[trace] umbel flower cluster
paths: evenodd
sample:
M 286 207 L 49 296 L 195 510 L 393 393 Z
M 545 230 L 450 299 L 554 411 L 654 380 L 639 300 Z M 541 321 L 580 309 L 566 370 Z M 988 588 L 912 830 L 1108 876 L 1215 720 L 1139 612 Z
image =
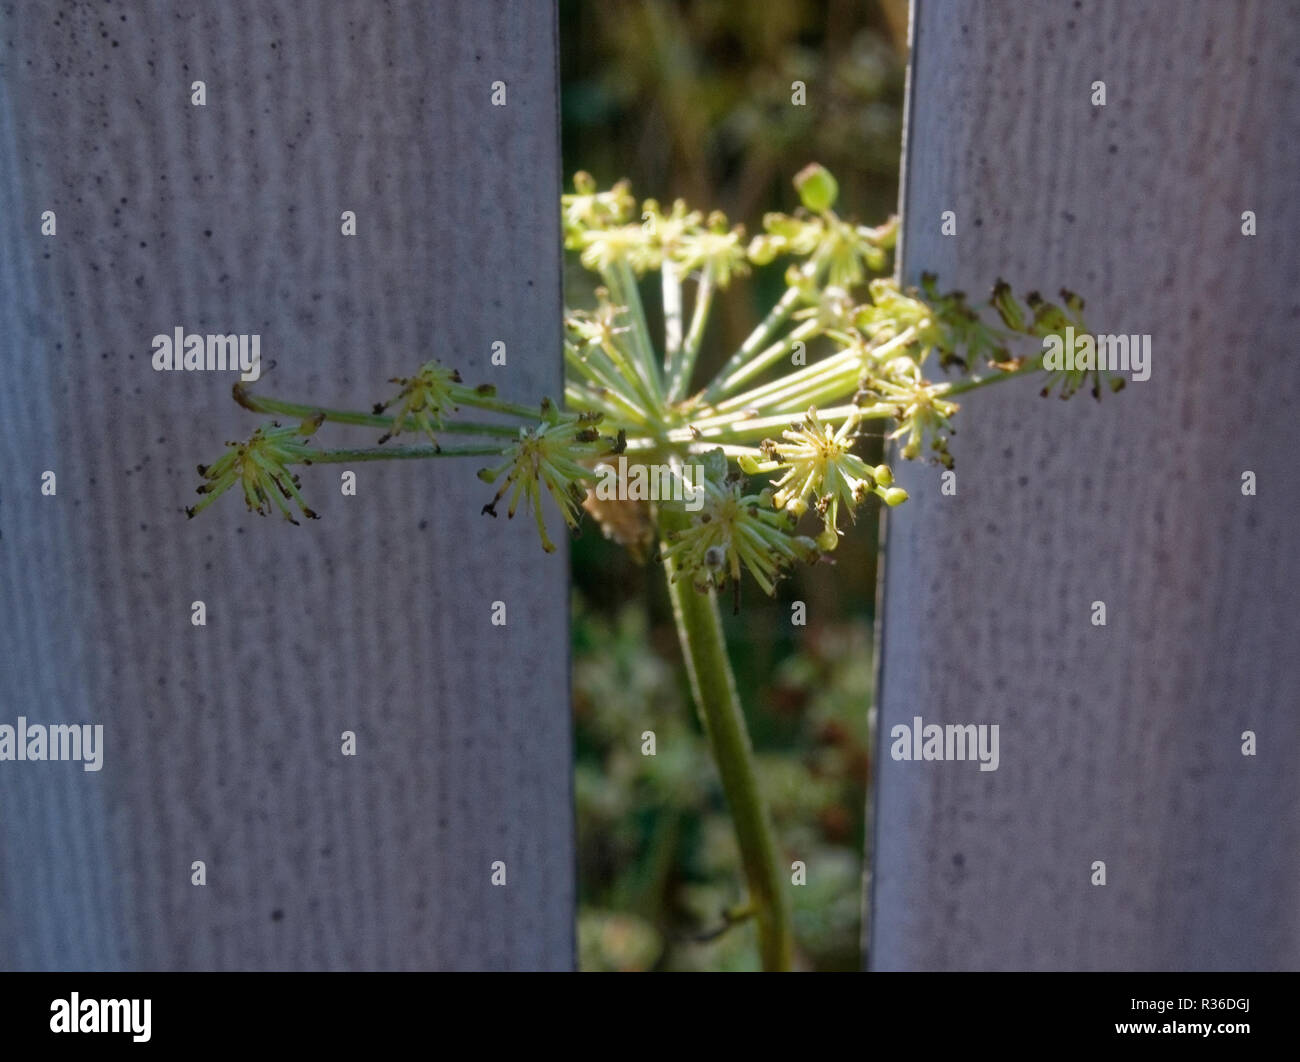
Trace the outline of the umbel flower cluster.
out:
M 460 455 L 489 459 L 479 478 L 499 487 L 483 511 L 495 517 L 503 500 L 512 518 L 523 501 L 533 513 L 544 550 L 554 550 L 545 512 L 549 495 L 567 527 L 577 529 L 585 511 L 612 537 L 638 551 L 654 536 L 654 508 L 685 510 L 681 501 L 613 500 L 594 488 L 620 468 L 656 465 L 681 475 L 688 464 L 704 471 L 689 517 L 664 523 L 659 549 L 700 589 L 737 585 L 746 571 L 768 595 L 795 563 L 813 563 L 829 552 L 870 499 L 895 507 L 908 499 L 888 464 L 870 464 L 863 454 L 867 435 L 898 440 L 900 457 L 954 464 L 948 447 L 959 394 L 990 383 L 1042 370 L 1042 353 L 1014 354 L 1014 341 L 1084 330 L 1081 299 L 1062 290 L 1060 306 L 1032 293 L 1021 303 L 1002 280 L 992 290 L 992 322 L 960 292 L 941 294 L 928 274 L 917 289 L 904 289 L 888 277 L 898 220 L 872 228 L 837 213 L 838 182 L 815 163 L 795 176 L 799 205 L 792 213 L 770 213 L 752 238 L 721 214 L 634 198 L 625 180 L 603 190 L 588 173 L 579 173 L 561 203 L 565 247 L 599 278 L 592 305 L 567 310 L 563 345 L 566 373 L 563 409 L 549 398 L 534 406 L 503 401 L 492 386 L 467 387 L 455 369 L 430 360 L 367 413 L 285 402 L 236 386 L 236 398 L 249 409 L 299 419 L 301 426 L 264 425 L 206 469 L 194 515 L 239 482 L 249 508 L 267 515 L 273 503 L 292 521 L 291 502 L 309 517 L 292 464 Z M 755 268 L 784 270 L 785 291 L 739 348 L 725 358 L 706 357 L 715 372 L 699 379 L 704 342 L 714 301 Z M 381 430 L 375 446 L 366 449 L 318 450 L 306 441 L 325 420 Z M 1093 370 L 1047 373 L 1043 394 L 1119 386 Z M 654 290 L 662 301 L 662 327 L 652 334 L 641 297 Z M 448 433 L 480 437 L 475 447 L 444 447 L 438 439 Z M 491 414 L 487 421 L 468 421 L 460 415 L 464 407 Z M 398 436 L 421 439 L 422 445 L 384 446 Z

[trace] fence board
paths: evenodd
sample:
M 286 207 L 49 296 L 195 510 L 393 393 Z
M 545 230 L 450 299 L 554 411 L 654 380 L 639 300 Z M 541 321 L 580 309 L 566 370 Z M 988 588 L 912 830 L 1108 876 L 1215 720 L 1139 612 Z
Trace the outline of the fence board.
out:
M 241 0 L 231 3 L 5 4 L 0 47 L 0 497 L 0 722 L 102 722 L 106 753 L 99 773 L 66 763 L 0 763 L 0 967 L 102 969 L 570 968 L 573 964 L 573 842 L 565 558 L 541 556 L 534 528 L 478 514 L 490 494 L 469 462 L 358 465 L 358 497 L 342 497 L 337 465 L 303 470 L 304 490 L 323 518 L 300 527 L 252 517 L 233 496 L 187 522 L 199 464 L 261 421 L 230 401 L 230 374 L 153 372 L 150 337 L 172 330 L 260 333 L 269 391 L 335 405 L 368 406 L 432 355 L 520 400 L 560 393 L 560 277 L 555 14 L 549 5 L 461 0 L 356 5 Z M 319 437 L 331 445 L 369 445 L 376 434 L 329 427 Z M 490 625 L 492 601 L 506 601 L 508 627 Z M 508 366 L 489 365 L 494 340 L 507 343 Z M 192 600 L 206 603 L 208 626 L 190 625 Z M 56 211 L 57 236 L 40 235 L 42 211 Z M 490 885 L 491 862 L 507 863 L 507 886 Z M 44 469 L 57 472 L 57 496 L 40 495 Z M 358 755 L 340 755 L 342 731 L 356 732 Z M 341 236 L 342 211 L 356 211 L 357 236 Z M 507 82 L 507 106 L 490 105 L 494 80 Z M 191 885 L 191 861 L 202 859 L 209 884 Z M 206 107 L 190 104 L 195 79 L 206 81 Z
M 1018 289 L 1071 287 L 1088 298 L 1087 324 L 1098 333 L 1150 333 L 1152 377 L 1103 402 L 1039 400 L 1030 382 L 970 394 L 957 424 L 957 496 L 941 496 L 936 468 L 906 468 L 902 481 L 914 499 L 889 516 L 871 965 L 875 968 L 1295 968 L 1300 962 L 1300 653 L 1294 598 L 1300 579 L 1295 537 L 1300 506 L 1291 429 L 1300 381 L 1294 338 L 1300 314 L 1296 175 L 1300 170 L 1300 10 L 1286 3 L 920 3 L 916 6 L 906 153 L 904 279 L 934 270 L 944 286 L 984 294 L 1000 274 Z M 970 763 L 897 763 L 888 756 L 890 727 L 919 715 L 926 722 L 1000 724 L 1000 768 L 983 773 Z M 957 236 L 940 235 L 941 211 L 956 211 Z M 1242 211 L 1256 212 L 1258 236 L 1242 235 Z M 1243 731 L 1257 733 L 1258 755 L 1242 756 Z M 1257 474 L 1258 496 L 1242 496 L 1242 473 Z M 1107 626 L 1092 626 L 1092 602 L 1106 602 Z M 1091 105 L 1091 84 L 1106 82 L 1106 106 Z M 1106 862 L 1107 884 L 1090 884 L 1094 860 Z

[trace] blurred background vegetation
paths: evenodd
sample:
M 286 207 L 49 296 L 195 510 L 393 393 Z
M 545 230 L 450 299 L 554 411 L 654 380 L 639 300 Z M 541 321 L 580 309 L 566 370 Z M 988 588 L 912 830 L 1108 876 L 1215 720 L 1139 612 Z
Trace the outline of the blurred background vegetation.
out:
M 798 206 L 791 179 L 806 162 L 821 161 L 840 179 L 840 211 L 873 225 L 897 210 L 907 0 L 787 0 L 779 4 L 704 0 L 561 0 L 562 140 L 566 178 L 584 168 L 604 187 L 626 176 L 635 196 L 723 211 L 754 234 L 764 213 Z M 758 969 L 752 925 L 722 931 L 725 912 L 743 896 L 743 878 L 718 779 L 690 699 L 660 570 L 606 541 L 589 518 L 573 547 L 573 624 L 579 859 L 579 960 L 583 970 Z M 858 969 L 863 851 L 871 761 L 872 644 L 877 542 L 876 515 L 869 509 L 835 554 L 835 564 L 798 572 L 769 600 L 749 580 L 738 617 L 724 609 L 732 660 L 786 864 L 798 858 L 807 864 L 807 885 L 792 889 L 800 966 L 823 970 Z M 783 290 L 782 266 L 772 266 L 734 284 L 716 303 L 699 370 L 710 375 L 741 342 Z M 592 305 L 593 279 L 571 257 L 566 264 L 566 300 L 573 308 Z M 791 625 L 791 602 L 807 603 L 807 626 Z M 807 85 L 807 106 L 791 105 L 791 82 Z M 641 755 L 641 734 L 655 731 L 658 755 Z M 643 293 L 653 330 L 658 290 Z

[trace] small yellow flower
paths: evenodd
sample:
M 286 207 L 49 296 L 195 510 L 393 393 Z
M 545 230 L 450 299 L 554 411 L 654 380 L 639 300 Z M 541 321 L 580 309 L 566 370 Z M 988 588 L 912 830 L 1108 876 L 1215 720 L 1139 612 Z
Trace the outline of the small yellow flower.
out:
M 869 284 L 871 301 L 858 307 L 855 325 L 874 341 L 884 342 L 910 329 L 918 331 L 918 343 L 924 346 L 931 346 L 940 339 L 932 308 L 923 301 L 902 292 L 892 280 L 878 277 Z
M 706 456 L 706 472 L 700 488 L 706 493 L 701 509 L 693 515 L 691 527 L 674 533 L 662 547 L 664 557 L 674 559 L 682 571 L 689 573 L 698 589 L 723 588 L 729 579 L 738 587 L 742 567 L 748 570 L 768 596 L 773 595 L 780 575 L 797 561 L 815 562 L 821 554 L 811 538 L 794 535 L 791 517 L 772 510 L 765 494 L 745 494 L 738 478 L 715 478 L 725 467 L 720 450 Z
M 618 226 L 590 229 L 583 233 L 580 244 L 582 251 L 580 258 L 586 268 L 597 271 L 603 271 L 621 262 L 627 262 L 638 274 L 658 267 L 662 256 L 653 237 L 639 223 Z
M 505 480 L 490 502 L 483 507 L 482 512 L 496 517 L 496 504 L 510 491 L 508 518 L 514 518 L 520 499 L 526 499 L 533 510 L 544 550 L 552 553 L 556 548 L 546 530 L 541 503 L 543 488 L 554 499 L 567 526 L 576 529 L 587 493 L 585 484 L 597 478 L 595 471 L 585 463 L 621 449 L 623 440 L 600 436 L 595 426 L 603 417 L 595 411 L 563 416 L 548 398 L 542 405 L 543 421 L 535 427 L 521 428 L 518 441 L 504 450 L 502 464 L 478 472 L 480 479 L 492 484 L 504 474 Z
M 805 320 L 816 319 L 821 331 L 840 340 L 846 345 L 856 345 L 865 342 L 854 326 L 859 308 L 848 291 L 842 288 L 828 286 L 817 291 L 814 304 L 793 313 L 794 320 Z
M 719 289 L 725 289 L 733 276 L 742 276 L 748 273 L 749 265 L 744 240 L 743 226 L 728 227 L 726 217 L 718 211 L 709 216 L 707 227 L 698 227 L 681 235 L 673 258 L 685 273 L 706 268 L 711 270 L 713 281 Z
M 664 215 L 656 199 L 646 199 L 642 205 L 642 225 L 653 239 L 660 253 L 660 262 L 664 256 L 675 261 L 686 237 L 699 231 L 703 220 L 703 214 L 697 210 L 688 210 L 686 203 L 680 199 L 676 200 L 668 213 Z
M 582 237 L 588 229 L 626 223 L 636 205 L 626 180 L 618 182 L 608 191 L 600 192 L 591 174 L 581 171 L 574 175 L 574 193 L 562 195 L 562 211 L 566 248 L 576 250 L 582 247 Z
M 626 317 L 626 309 L 611 302 L 606 287 L 596 288 L 597 309 L 593 311 L 570 310 L 565 320 L 565 324 L 580 350 L 589 347 L 607 348 L 617 343 L 617 336 L 631 331 L 631 325 L 619 320 Z
M 882 273 L 887 267 L 888 253 L 896 243 L 897 219 L 893 218 L 875 229 L 841 219 L 832 209 L 838 195 L 838 183 L 824 167 L 814 163 L 804 168 L 794 179 L 806 215 L 790 216 L 773 212 L 764 217 L 765 234 L 754 239 L 749 246 L 749 257 L 757 264 L 766 264 L 779 255 L 813 256 L 827 267 L 827 283 L 836 288 L 851 289 L 862 282 L 869 273 Z
M 443 428 L 443 413 L 457 411 L 454 401 L 457 385 L 461 384 L 461 375 L 455 370 L 445 368 L 436 361 L 429 361 L 422 366 L 415 376 L 408 378 L 392 378 L 390 382 L 400 384 L 402 388 L 398 394 L 385 402 L 376 403 L 373 408 L 374 414 L 380 414 L 396 402 L 401 403 L 391 429 L 377 440 L 381 444 L 400 434 L 408 417 L 425 433 L 436 448 L 438 444 L 434 432 Z
M 872 493 L 892 507 L 907 499 L 906 492 L 893 486 L 887 467 L 873 469 L 852 451 L 856 441 L 857 421 L 851 416 L 837 429 L 821 420 L 816 409 L 812 407 L 804 420 L 783 432 L 784 444 L 770 440 L 764 443 L 763 450 L 769 461 L 765 464 L 750 461 L 750 467 L 757 471 L 785 470 L 783 477 L 773 484 L 772 505 L 797 517 L 804 515 L 812 498 L 825 526 L 817 541 L 823 549 L 833 549 L 838 541 L 840 506 L 855 520 L 854 510 Z M 889 481 L 882 483 L 878 474 L 883 470 Z
M 828 169 L 818 163 L 810 163 L 795 175 L 793 182 L 805 208 L 816 213 L 824 213 L 832 208 L 838 196 L 838 183 Z
M 211 504 L 222 494 L 237 483 L 241 485 L 248 508 L 263 515 L 270 514 L 272 500 L 290 523 L 298 524 L 285 501 L 295 501 L 306 518 L 317 519 L 317 514 L 307 507 L 298 489 L 299 480 L 287 467 L 293 463 L 309 463 L 313 450 L 301 441 L 315 432 L 324 419 L 323 414 L 306 420 L 298 427 L 282 427 L 276 422 L 259 427 L 245 442 L 226 442 L 227 451 L 210 466 L 198 466 L 199 474 L 207 480 L 196 491 L 206 496 L 194 507 L 186 507 L 187 517 L 192 518 Z
M 812 253 L 823 240 L 826 225 L 820 217 L 795 217 L 777 212 L 765 214 L 763 220 L 764 234 L 754 237 L 748 248 L 749 257 L 755 264 L 766 265 L 780 255 L 805 256 Z
M 947 437 L 953 433 L 950 421 L 959 408 L 958 404 L 943 397 L 952 387 L 947 383 L 932 383 L 924 378 L 918 365 L 906 358 L 899 358 L 889 363 L 886 374 L 864 377 L 858 399 L 860 404 L 874 403 L 894 406 L 898 428 L 887 437 L 894 440 L 906 435 L 907 439 L 901 451 L 903 458 L 918 459 L 927 439 L 937 460 L 947 468 L 952 468 L 953 460 L 947 449 Z
M 875 238 L 876 231 L 832 217 L 828 225 L 824 246 L 829 265 L 828 283 L 834 286 L 848 289 L 862 283 L 869 273 L 879 273 L 885 269 L 888 257 Z

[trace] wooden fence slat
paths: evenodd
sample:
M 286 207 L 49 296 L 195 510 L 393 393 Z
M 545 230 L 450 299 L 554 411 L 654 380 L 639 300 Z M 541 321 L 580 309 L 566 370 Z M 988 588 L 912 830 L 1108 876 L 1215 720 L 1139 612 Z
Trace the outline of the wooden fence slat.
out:
M 572 968 L 574 902 L 566 558 L 543 556 L 529 520 L 491 520 L 478 512 L 491 493 L 469 461 L 358 465 L 358 496 L 342 497 L 338 465 L 303 470 L 303 489 L 323 519 L 300 526 L 252 517 L 234 496 L 187 522 L 197 466 L 262 421 L 230 401 L 231 374 L 153 372 L 150 337 L 168 331 L 259 333 L 267 379 L 257 387 L 312 402 L 367 407 L 432 356 L 520 401 L 561 394 L 556 19 L 551 5 L 461 0 L 354 5 L 300 0 L 64 5 L 22 0 L 6 5 L 0 47 L 0 540 L 0 721 L 103 723 L 106 754 L 98 773 L 67 763 L 0 763 L 0 967 L 24 969 Z M 371 445 L 378 433 L 327 427 L 319 437 L 332 445 Z M 191 861 L 206 861 L 207 886 L 191 885 Z M 57 472 L 57 496 L 40 495 L 44 469 Z M 193 600 L 206 603 L 207 627 L 190 625 Z M 489 364 L 495 340 L 507 343 L 507 367 Z M 492 861 L 507 863 L 506 887 L 490 884 Z M 357 756 L 341 756 L 342 731 L 356 732 Z M 44 210 L 56 211 L 57 235 L 40 235 Z M 489 621 L 496 600 L 507 602 L 507 627 Z M 193 81 L 206 82 L 206 106 L 191 105 Z M 342 235 L 341 213 L 355 211 L 357 235 Z M 491 105 L 496 80 L 507 84 L 506 106 Z
M 1296 617 L 1300 496 L 1292 433 L 1300 383 L 1294 331 L 1299 320 L 1300 8 L 1282 2 L 921 2 L 916 6 L 906 153 L 904 280 L 935 271 L 942 286 L 983 296 L 1000 274 L 1018 290 L 1078 290 L 1094 332 L 1152 335 L 1152 377 L 1106 399 L 1040 400 L 1030 382 L 970 394 L 956 425 L 957 496 L 941 496 L 938 469 L 907 467 L 902 480 L 913 499 L 888 518 L 871 966 L 876 969 L 1289 969 L 1300 965 L 1300 630 Z M 919 716 L 926 722 L 1000 724 L 1000 767 L 983 773 L 972 763 L 895 762 L 890 756 L 890 728 Z M 943 210 L 956 211 L 957 236 L 941 235 Z M 1106 862 L 1106 885 L 1091 884 L 1093 861 Z M 1242 496 L 1244 472 L 1255 472 L 1258 495 Z M 1257 236 L 1242 235 L 1243 213 L 1256 214 Z M 1257 735 L 1257 755 L 1244 757 L 1242 733 Z M 1106 603 L 1106 626 L 1092 625 L 1094 601 Z M 1106 105 L 1092 105 L 1093 82 L 1105 81 Z

